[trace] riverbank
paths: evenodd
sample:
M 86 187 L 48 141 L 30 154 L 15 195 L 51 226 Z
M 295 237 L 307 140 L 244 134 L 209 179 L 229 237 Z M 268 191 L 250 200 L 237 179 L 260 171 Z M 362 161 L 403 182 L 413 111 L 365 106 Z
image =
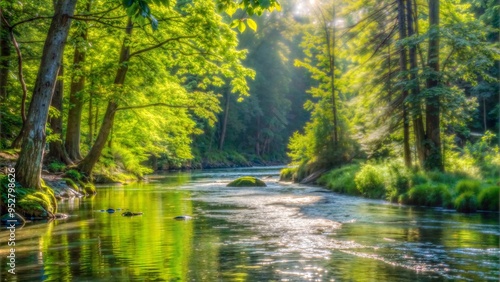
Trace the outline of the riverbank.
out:
M 403 165 L 397 162 L 382 163 L 368 162 L 357 162 L 342 167 L 333 169 L 317 175 L 314 182 L 335 192 L 375 199 L 383 199 L 395 203 L 418 206 L 439 207 L 450 209 L 455 209 L 460 212 L 475 212 L 480 210 L 489 211 L 499 211 L 499 202 L 500 180 L 496 177 L 487 177 L 483 179 L 462 174 L 437 172 L 427 172 L 406 169 Z M 297 167 L 283 169 L 280 176 L 281 180 L 300 182 L 315 173 L 306 171 L 302 165 Z
M 16 151 L 12 150 L 5 150 L 0 152 L 0 194 L 1 192 L 0 215 L 4 218 L 5 216 L 14 215 L 14 213 L 24 219 L 33 220 L 40 220 L 60 218 L 65 218 L 65 215 L 58 213 L 58 201 L 95 195 L 96 191 L 95 187 L 92 183 L 84 182 L 78 172 L 70 169 L 65 171 L 61 170 L 53 170 L 57 167 L 52 163 L 43 167 L 42 174 L 42 185 L 41 189 L 36 189 L 20 186 L 16 179 L 15 165 L 18 156 Z

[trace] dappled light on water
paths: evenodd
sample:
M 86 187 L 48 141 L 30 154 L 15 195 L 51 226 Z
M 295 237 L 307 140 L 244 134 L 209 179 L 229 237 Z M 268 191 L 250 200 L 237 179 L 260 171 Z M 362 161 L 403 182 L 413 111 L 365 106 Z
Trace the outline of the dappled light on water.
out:
M 497 281 L 500 274 L 499 222 L 497 213 L 481 213 L 466 215 L 444 210 L 397 206 L 381 201 L 338 195 L 318 187 L 278 182 L 278 168 L 247 168 L 186 173 L 173 173 L 151 177 L 150 183 L 98 188 L 98 193 L 95 197 L 62 202 L 59 209 L 70 214 L 68 219 L 46 223 L 28 224 L 18 231 L 16 239 L 17 277 L 20 281 L 149 281 L 432 281 L 436 280 Z M 226 186 L 232 179 L 243 175 L 254 175 L 264 180 L 268 186 L 264 188 L 231 188 Z M 141 216 L 125 217 L 120 214 L 125 211 L 144 212 Z M 178 215 L 191 215 L 193 220 L 173 220 Z M 6 246 L 6 232 L 1 230 L 1 245 Z M 1 247 L 0 255 L 5 258 L 8 249 Z M 2 261 L 2 274 L 6 275 L 7 267 Z M 115 213 L 106 213 L 107 208 L 117 209 Z

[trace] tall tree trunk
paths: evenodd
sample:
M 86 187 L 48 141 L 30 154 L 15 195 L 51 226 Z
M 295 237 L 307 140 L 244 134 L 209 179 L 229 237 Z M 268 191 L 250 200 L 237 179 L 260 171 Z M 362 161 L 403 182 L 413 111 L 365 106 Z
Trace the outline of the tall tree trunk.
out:
M 227 126 L 229 113 L 230 95 L 230 88 L 229 86 L 225 94 L 225 107 L 223 121 L 222 125 L 221 134 L 219 141 L 219 150 L 221 150 L 223 149 L 224 141 L 225 139 Z
M 483 96 L 483 122 L 484 132 L 486 132 L 488 130 L 487 125 L 487 113 L 486 102 L 486 98 L 487 97 Z
M 99 159 L 105 146 L 106 146 L 109 135 L 113 126 L 115 113 L 118 107 L 118 104 L 112 101 L 109 101 L 107 107 L 101 127 L 99 133 L 95 142 L 87 156 L 82 160 L 78 166 L 79 170 L 87 176 L 91 177 L 93 169 L 95 165 Z
M 77 0 L 59 0 L 55 8 L 55 13 L 50 26 L 44 46 L 39 70 L 37 76 L 27 118 L 26 128 L 23 135 L 23 140 L 19 157 L 15 167 L 17 181 L 24 187 L 41 189 L 41 172 L 44 149 L 46 140 L 45 127 L 47 120 L 49 107 L 50 105 L 64 48 L 70 27 L 71 21 Z
M 329 70 L 331 93 L 332 110 L 333 118 L 333 137 L 334 147 L 338 142 L 338 123 L 336 102 L 335 89 L 335 39 L 336 41 L 335 32 L 335 25 L 332 25 L 332 29 L 330 32 L 330 28 L 325 18 L 323 18 L 324 22 L 324 28 L 325 32 L 327 48 L 327 52 L 329 60 Z M 335 8 L 331 8 L 333 9 L 331 22 L 335 22 Z
M 91 177 L 93 169 L 100 157 L 105 146 L 112 129 L 115 115 L 118 108 L 117 102 L 110 100 L 108 103 L 104 118 L 95 142 L 87 156 L 79 163 L 79 170 L 89 177 Z M 120 86 L 124 84 L 125 79 L 128 69 L 128 64 L 125 63 L 129 60 L 130 52 L 130 47 L 128 44 L 128 37 L 132 34 L 133 25 L 131 19 L 129 18 L 126 30 L 126 38 L 125 38 L 121 48 L 119 64 L 114 83 L 115 85 Z
M 88 145 L 89 147 L 92 146 L 94 133 L 93 120 L 93 94 L 91 91 L 89 94 L 88 119 L 87 122 L 89 129 L 88 138 Z
M 9 73 L 10 64 L 11 46 L 8 29 L 5 22 L 0 17 L 0 104 L 5 105 L 8 94 L 7 90 Z M 4 138 L 2 127 L 2 109 L 0 109 L 0 139 Z M 8 16 L 0 9 L 0 16 L 5 18 L 7 21 Z M 0 142 L 0 146 L 2 145 Z
M 411 161 L 410 140 L 409 127 L 408 112 L 406 103 L 406 99 L 408 95 L 408 90 L 403 86 L 402 94 L 403 98 L 403 150 L 404 162 L 406 167 L 411 167 L 412 162 Z M 398 0 L 398 23 L 399 39 L 403 40 L 407 37 L 406 30 L 405 6 L 403 0 Z M 400 75 L 401 79 L 406 82 L 407 80 L 407 53 L 405 47 L 401 46 L 399 51 L 400 55 L 400 59 L 399 61 L 401 74 Z
M 0 18 L 0 101 L 6 101 L 8 93 L 7 90 L 9 72 L 11 57 L 10 59 L 11 53 L 11 43 L 9 37 L 8 27 L 7 27 L 5 22 Z M 8 15 L 4 13 L 4 12 L 0 10 L 0 15 L 5 18 L 5 20 L 8 20 Z
M 51 130 L 54 135 L 59 135 L 59 138 L 62 138 L 62 132 L 63 124 L 62 120 L 63 104 L 63 93 L 64 85 L 62 75 L 63 77 L 63 67 L 62 62 L 59 71 L 59 77 L 56 83 L 51 103 L 51 106 L 59 111 L 59 116 L 55 117 L 50 117 L 49 122 Z M 47 160 L 62 162 L 66 164 L 72 164 L 72 162 L 69 158 L 64 148 L 62 140 L 61 139 L 56 141 L 52 141 L 49 145 L 49 151 L 46 157 Z
M 412 120 L 414 132 L 416 149 L 418 161 L 420 166 L 423 167 L 425 155 L 424 150 L 424 141 L 425 135 L 421 107 L 418 97 L 420 90 L 420 86 L 417 74 L 418 70 L 417 57 L 417 45 L 411 45 L 409 49 L 410 73 L 411 80 L 413 81 L 414 86 L 411 90 L 412 102 L 411 108 L 412 114 Z M 407 19 L 408 37 L 414 36 L 415 32 L 414 26 L 418 23 L 414 19 L 413 4 L 412 6 L 414 0 L 407 0 L 406 6 L 407 14 L 406 13 Z
M 73 63 L 74 72 L 71 79 L 70 94 L 69 100 L 70 104 L 68 114 L 66 137 L 65 142 L 65 146 L 69 156 L 72 159 L 78 161 L 82 159 L 80 148 L 81 126 L 81 119 L 84 101 L 83 96 L 83 92 L 85 85 L 85 76 L 83 73 L 83 64 L 85 63 L 86 55 L 86 49 L 77 45 L 75 48 Z M 81 40 L 85 43 L 87 41 L 88 31 L 86 27 L 80 33 Z M 90 12 L 91 8 L 91 1 L 89 0 L 86 7 L 86 12 Z
M 439 80 L 439 73 L 440 69 L 439 64 L 439 54 L 440 50 L 439 43 L 439 0 L 429 0 L 429 29 L 430 35 L 429 39 L 428 60 L 428 66 L 431 72 L 426 81 L 426 85 L 430 93 L 426 96 L 426 140 L 425 161 L 424 165 L 427 170 L 431 170 L 436 169 L 442 171 L 444 170 L 442 159 L 441 147 L 440 128 L 440 95 L 438 94 Z

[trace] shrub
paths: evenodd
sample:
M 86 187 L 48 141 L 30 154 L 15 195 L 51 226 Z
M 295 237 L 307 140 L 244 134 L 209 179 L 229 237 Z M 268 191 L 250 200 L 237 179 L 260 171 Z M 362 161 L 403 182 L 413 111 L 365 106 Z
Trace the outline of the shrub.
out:
M 383 179 L 382 172 L 375 167 L 369 164 L 363 166 L 360 171 L 356 174 L 355 179 L 356 186 L 360 193 L 370 198 L 381 198 L 385 195 L 385 191 L 384 187 L 385 187 Z
M 318 181 L 319 184 L 323 185 L 332 190 L 339 193 L 345 193 L 353 195 L 359 195 L 360 193 L 356 186 L 354 179 L 357 172 L 359 171 L 360 167 L 358 164 L 352 164 L 344 167 L 332 170 L 322 176 Z
M 481 191 L 478 197 L 478 200 L 479 208 L 483 210 L 495 211 L 499 211 L 500 186 L 492 186 L 487 188 L 486 188 Z
M 80 181 L 82 177 L 82 175 L 76 170 L 72 169 L 67 171 L 66 171 L 65 175 L 71 179 L 76 181 Z
M 388 200 L 392 202 L 396 202 L 401 194 L 405 193 L 410 189 L 411 181 L 411 176 L 409 171 L 403 166 L 399 164 L 390 164 L 388 167 L 388 178 L 386 188 L 387 201 Z
M 414 187 L 409 190 L 407 194 L 407 200 L 406 204 L 419 205 L 428 205 L 428 198 L 429 190 L 431 190 L 432 189 L 431 184 L 422 184 Z
M 48 165 L 48 169 L 49 171 L 54 173 L 59 172 L 63 172 L 65 170 L 66 166 L 65 164 L 58 162 L 53 162 Z
M 462 180 L 458 182 L 455 188 L 455 191 L 457 195 L 460 195 L 466 192 L 471 192 L 471 193 L 476 195 L 479 193 L 481 184 L 479 181 L 471 180 Z
M 408 193 L 402 194 L 399 198 L 400 203 L 416 205 L 429 206 L 440 207 L 438 206 L 447 207 L 452 207 L 452 196 L 447 186 L 443 184 L 437 185 L 429 183 L 421 184 L 414 187 L 409 190 Z
M 456 210 L 460 212 L 471 213 L 469 212 L 474 212 L 476 211 L 478 206 L 478 202 L 476 197 L 473 192 L 468 191 L 468 192 L 461 193 L 455 200 L 454 202 Z
M 297 168 L 295 167 L 287 167 L 289 168 L 285 168 L 280 171 L 280 181 L 294 181 L 296 180 L 296 176 Z
M 426 174 L 422 172 L 418 172 L 411 175 L 411 181 L 410 186 L 416 186 L 422 184 L 424 184 L 430 181 Z
M 427 198 L 427 205 L 430 206 L 440 206 L 448 208 L 452 208 L 452 195 L 447 186 L 443 184 L 438 184 L 440 185 L 434 186 L 432 187 L 429 192 Z

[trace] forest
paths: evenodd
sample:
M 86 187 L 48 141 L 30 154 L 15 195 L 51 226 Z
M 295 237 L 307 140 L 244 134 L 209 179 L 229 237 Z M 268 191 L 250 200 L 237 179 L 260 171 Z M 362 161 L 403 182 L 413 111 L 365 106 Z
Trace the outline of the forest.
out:
M 319 184 L 337 192 L 407 204 L 453 208 L 461 211 L 498 210 L 500 179 L 500 88 L 500 50 L 499 46 L 500 4 L 495 0 L 359 0 L 353 1 L 199 0 L 131 0 L 115 1 L 93 0 L 55 0 L 51 3 L 34 0 L 2 0 L 0 7 L 0 162 L 6 173 L 13 169 L 18 193 L 18 210 L 30 215 L 35 210 L 43 210 L 52 216 L 57 210 L 57 201 L 41 175 L 60 174 L 67 183 L 86 194 L 95 193 L 94 182 L 123 182 L 139 180 L 158 170 L 213 168 L 258 165 L 290 164 L 282 172 L 281 179 Z M 6 190 L 12 178 L 3 176 L 2 181 L 2 215 L 6 207 Z

